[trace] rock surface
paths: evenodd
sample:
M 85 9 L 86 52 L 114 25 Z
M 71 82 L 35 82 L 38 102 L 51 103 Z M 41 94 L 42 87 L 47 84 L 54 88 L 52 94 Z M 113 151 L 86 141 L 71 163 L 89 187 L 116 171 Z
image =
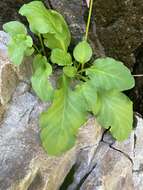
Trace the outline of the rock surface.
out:
M 102 130 L 94 120 L 95 119 L 90 119 L 87 125 L 83 127 L 79 134 L 78 141 L 77 145 L 71 150 L 60 157 L 49 157 L 44 151 L 41 146 L 39 138 L 38 117 L 41 111 L 45 109 L 45 105 L 38 101 L 37 98 L 27 91 L 28 87 L 26 83 L 20 83 L 10 102 L 4 115 L 0 130 L 0 185 L 0 190 L 12 189 L 15 190 L 24 190 L 28 189 L 41 190 L 47 189 L 50 190 L 54 190 L 58 189 L 61 184 L 71 168 L 75 163 L 79 153 L 85 149 L 89 150 L 92 146 L 96 147 L 101 139 L 102 135 Z M 91 152 L 88 156 L 90 157 Z

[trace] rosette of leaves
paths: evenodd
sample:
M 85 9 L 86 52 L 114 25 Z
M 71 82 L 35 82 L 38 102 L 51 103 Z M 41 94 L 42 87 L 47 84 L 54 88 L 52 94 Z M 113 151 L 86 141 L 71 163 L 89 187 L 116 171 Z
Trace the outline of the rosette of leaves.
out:
M 51 107 L 40 115 L 40 135 L 42 144 L 47 153 L 51 155 L 59 155 L 71 148 L 75 143 L 79 128 L 87 121 L 89 112 L 93 114 L 104 128 L 109 129 L 114 138 L 121 140 L 127 139 L 132 129 L 133 119 L 133 110 L 131 100 L 122 92 L 134 87 L 134 79 L 127 67 L 121 62 L 109 57 L 101 58 L 92 61 L 92 49 L 89 43 L 85 39 L 77 44 L 73 51 L 73 57 L 68 51 L 71 39 L 71 35 L 65 20 L 59 13 L 53 10 L 48 10 L 41 1 L 34 1 L 24 5 L 20 9 L 19 13 L 27 18 L 30 30 L 34 33 L 35 38 L 39 39 L 41 46 L 40 48 L 33 44 L 32 38 L 27 33 L 26 27 L 22 24 L 16 21 L 9 22 L 4 25 L 4 30 L 10 34 L 11 38 L 8 48 L 10 58 L 14 64 L 18 65 L 22 63 L 23 57 L 32 55 L 33 59 L 33 74 L 31 78 L 32 87 L 41 100 L 51 102 Z M 58 81 L 57 88 L 53 87 L 50 81 L 50 76 L 57 71 L 53 70 L 55 64 L 63 71 Z

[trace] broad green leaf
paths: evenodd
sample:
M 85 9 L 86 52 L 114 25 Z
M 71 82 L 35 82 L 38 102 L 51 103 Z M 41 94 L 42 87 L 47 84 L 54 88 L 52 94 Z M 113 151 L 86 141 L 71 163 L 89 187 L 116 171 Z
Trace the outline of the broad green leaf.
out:
M 96 60 L 95 59 L 94 65 L 87 69 L 86 73 L 89 77 L 91 79 L 91 83 L 95 86 L 99 88 L 107 90 L 114 89 L 121 91 L 127 90 L 133 88 L 135 84 L 133 76 L 132 76 L 130 71 L 127 67 L 122 64 L 124 63 L 115 60 L 115 59 L 106 57 L 108 58 L 100 58 Z
M 72 78 L 76 75 L 77 71 L 77 68 L 72 66 L 67 66 L 63 68 L 63 71 L 65 75 Z
M 63 46 L 63 45 L 57 38 L 56 40 L 55 34 L 50 34 L 48 33 L 44 35 L 44 42 L 45 46 L 51 49 L 56 49 L 56 48 L 60 49 L 64 49 Z
M 25 4 L 20 8 L 19 12 L 21 15 L 26 17 L 29 23 L 31 31 L 34 33 L 38 34 L 38 33 L 42 34 L 50 32 L 50 33 L 54 33 L 56 29 L 56 25 L 57 23 L 57 27 L 61 27 L 60 26 L 58 22 L 55 23 L 50 21 L 52 20 L 51 16 L 46 8 L 42 2 L 38 1 L 32 1 L 31 3 Z
M 125 140 L 129 136 L 132 129 L 133 123 L 133 110 L 132 103 L 129 98 L 122 93 L 115 91 L 108 91 L 104 92 L 101 92 L 100 96 L 101 102 L 101 106 L 100 110 L 97 115 L 97 119 L 101 125 L 105 128 L 107 128 L 111 127 L 110 130 L 113 137 L 120 141 Z
M 81 94 L 85 100 L 87 104 L 87 111 L 89 111 L 93 113 L 95 115 L 97 114 L 100 108 L 101 104 L 100 97 L 98 93 L 97 94 L 97 89 L 91 84 L 89 83 L 91 82 L 83 82 L 83 83 L 77 86 L 77 89 L 78 93 L 82 93 Z
M 54 46 L 54 44 L 52 45 L 50 40 L 52 40 L 52 43 L 55 39 L 60 45 L 61 48 L 62 46 L 62 49 L 66 50 L 70 43 L 71 38 L 69 30 L 67 25 L 63 17 L 58 12 L 51 10 L 46 9 L 46 8 L 42 2 L 38 1 L 34 1 L 27 4 L 23 5 L 19 12 L 21 15 L 26 16 L 27 19 L 29 23 L 31 31 L 36 34 L 48 34 L 43 36 L 47 39 L 46 40 L 45 44 L 49 47 Z M 50 39 L 48 42 L 49 37 L 48 33 L 49 34 L 53 35 L 53 39 Z
M 41 115 L 40 119 L 41 133 L 41 138 L 42 144 L 47 153 L 51 155 L 58 155 L 66 151 L 72 147 L 75 143 L 76 138 L 78 131 L 78 130 L 81 126 L 86 120 L 86 114 L 84 106 L 84 103 L 81 97 L 77 92 L 73 91 L 67 87 L 63 87 L 62 89 L 56 90 L 54 98 L 53 103 L 49 109 Z
M 32 85 L 32 87 L 38 96 L 42 101 L 48 101 L 52 100 L 53 96 L 53 88 L 49 80 L 48 81 L 50 74 L 51 76 L 52 70 L 52 69 L 51 65 L 47 62 L 46 63 L 45 57 L 43 57 L 39 55 L 34 59 L 34 68 L 36 68 L 36 70 L 34 74 L 31 79 Z M 39 62 L 39 67 L 37 66 L 38 64 Z M 41 63 L 41 67 L 40 65 Z
M 21 64 L 23 59 L 26 54 L 27 56 L 27 53 L 31 53 L 34 51 L 27 52 L 31 49 L 28 48 L 32 48 L 33 42 L 31 37 L 29 36 L 24 35 L 26 34 L 18 34 L 12 38 L 8 45 L 8 52 L 11 60 L 15 65 L 19 65 Z
M 58 12 L 51 10 L 48 11 L 52 14 L 52 15 L 54 19 L 54 20 L 58 20 L 61 24 L 61 29 L 60 31 L 58 27 L 54 34 L 50 33 L 44 34 L 44 39 L 45 37 L 44 43 L 48 48 L 53 49 L 57 48 L 62 49 L 66 51 L 67 51 L 69 45 L 71 40 L 71 36 L 68 26 L 65 21 L 62 15 L 61 16 Z
M 72 64 L 72 59 L 70 54 L 61 49 L 53 49 L 51 53 L 51 60 L 52 62 L 57 64 L 61 66 L 68 65 Z
M 74 49 L 73 53 L 74 57 L 78 62 L 83 64 L 87 62 L 91 59 L 92 55 L 92 49 L 90 45 L 89 45 L 87 41 L 82 41 L 81 43 L 80 41 Z
M 34 71 L 41 67 L 44 68 L 46 68 L 47 65 L 49 69 L 49 76 L 52 72 L 52 68 L 47 61 L 47 58 L 44 56 L 40 54 L 37 54 L 34 58 L 33 63 L 33 67 Z
M 27 31 L 24 25 L 21 23 L 17 21 L 13 21 L 9 22 L 3 25 L 3 28 L 5 32 L 10 33 L 8 34 L 12 37 L 18 34 L 21 34 L 26 35 L 27 33 Z
M 34 48 L 32 46 L 31 48 L 27 48 L 25 52 L 25 56 L 29 56 L 33 54 L 34 50 Z

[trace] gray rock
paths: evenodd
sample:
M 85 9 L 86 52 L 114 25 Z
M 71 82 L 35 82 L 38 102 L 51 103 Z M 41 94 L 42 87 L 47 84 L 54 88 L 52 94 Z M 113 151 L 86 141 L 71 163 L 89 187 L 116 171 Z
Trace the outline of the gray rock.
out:
M 81 185 L 80 190 L 110 190 L 134 190 L 134 188 L 132 176 L 132 163 L 120 152 L 116 151 L 113 149 L 109 147 L 110 146 L 104 143 L 100 143 L 97 150 L 93 161 L 94 163 L 94 167 L 92 171 L 87 177 L 83 184 Z
M 9 36 L 5 33 L 2 31 L 0 31 L 0 101 L 2 105 L 4 105 L 10 100 L 11 96 L 13 93 L 15 89 L 18 82 L 18 80 L 16 72 L 15 73 L 14 68 L 9 59 L 8 56 L 6 44 L 7 44 L 9 40 Z
M 0 190 L 8 190 L 6 189 L 15 190 L 25 190 L 29 189 L 40 190 L 54 190 L 58 189 L 61 184 L 73 165 L 74 165 L 79 155 L 84 149 L 88 150 L 87 155 L 90 161 L 92 154 L 90 150 L 93 146 L 95 150 L 100 140 L 102 135 L 102 131 L 99 125 L 95 121 L 94 119 L 90 119 L 88 123 L 80 130 L 79 134 L 78 141 L 75 147 L 66 153 L 59 157 L 51 157 L 46 154 L 42 148 L 39 137 L 38 117 L 42 110 L 43 110 L 48 106 L 38 101 L 38 99 L 30 93 L 26 91 L 28 88 L 27 84 L 23 83 L 20 83 L 13 96 L 12 101 L 7 105 L 7 109 L 4 115 L 0 130 L 0 181 Z

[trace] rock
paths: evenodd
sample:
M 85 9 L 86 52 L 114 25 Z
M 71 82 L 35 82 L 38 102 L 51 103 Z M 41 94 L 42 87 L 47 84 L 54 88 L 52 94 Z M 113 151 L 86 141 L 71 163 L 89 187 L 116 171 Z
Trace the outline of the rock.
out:
M 73 190 L 77 189 L 84 190 L 109 190 L 107 189 L 116 190 L 142 190 L 143 184 L 143 162 L 142 164 L 143 158 L 142 147 L 143 141 L 142 143 L 143 129 L 143 119 L 136 114 L 137 123 L 136 126 L 128 139 L 122 142 L 115 141 L 111 135 L 106 131 L 103 135 L 102 139 L 98 145 L 96 149 L 93 150 L 92 159 L 89 160 L 86 156 L 86 152 L 84 152 L 83 157 L 79 155 L 79 162 L 77 162 L 73 180 L 73 182 L 69 185 L 68 190 Z
M 140 190 L 142 190 L 143 184 L 143 147 L 142 149 L 143 141 L 143 119 L 141 117 L 137 116 L 136 115 L 137 119 L 137 126 L 135 130 L 135 134 L 134 151 L 133 168 L 133 173 L 134 179 L 135 189 Z
M 19 66 L 14 67 L 14 69 L 18 77 L 19 81 L 25 81 L 30 83 L 30 79 L 32 74 L 32 65 L 33 57 L 25 57 L 21 65 Z
M 0 31 L 0 57 L 7 57 L 8 56 L 7 51 L 7 47 L 6 46 L 8 43 L 10 39 L 8 35 L 8 33 L 7 35 L 4 31 Z
M 139 0 L 133 1 L 135 0 L 122 1 L 118 2 L 113 0 L 107 0 L 105 4 L 105 0 L 97 0 L 95 3 L 94 10 L 94 14 L 96 25 L 97 30 L 97 34 L 101 43 L 105 49 L 106 55 L 117 58 L 117 59 L 121 60 L 131 69 L 134 65 L 136 60 L 135 59 L 135 51 L 139 48 L 143 41 L 143 17 L 142 15 L 143 5 L 141 0 Z
M 96 152 L 95 158 L 93 162 L 94 162 L 94 167 L 92 171 L 88 176 L 82 185 L 81 184 L 80 190 L 110 190 L 122 190 L 120 189 L 127 190 L 134 190 L 133 182 L 132 177 L 132 163 L 120 152 L 116 151 L 113 149 L 109 147 L 110 146 L 104 143 L 100 143 Z
M 14 70 L 13 71 L 13 66 L 12 66 L 10 61 L 7 56 L 7 49 L 6 44 L 7 44 L 9 40 L 9 36 L 5 33 L 6 32 L 0 31 L 0 119 L 1 121 L 5 108 L 5 104 L 10 100 L 11 96 L 13 93 L 15 89 L 18 82 L 18 79 L 16 74 Z
M 90 161 L 92 154 L 90 150 L 94 145 L 96 150 L 97 145 L 100 140 L 102 135 L 102 131 L 100 127 L 94 120 L 95 119 L 90 119 L 89 121 L 80 131 L 78 139 L 78 142 L 75 147 L 66 153 L 59 157 L 51 157 L 46 154 L 43 149 L 40 142 L 39 137 L 38 117 L 40 113 L 43 109 L 48 106 L 40 102 L 37 98 L 27 91 L 28 87 L 28 84 L 24 83 L 20 83 L 16 91 L 13 96 L 12 101 L 8 104 L 7 109 L 4 115 L 0 130 L 0 176 L 0 190 L 8 190 L 6 189 L 15 190 L 24 190 L 28 189 L 39 190 L 54 190 L 58 189 L 61 184 L 73 165 L 74 165 L 79 155 L 84 149 L 88 150 L 89 154 L 86 155 Z

